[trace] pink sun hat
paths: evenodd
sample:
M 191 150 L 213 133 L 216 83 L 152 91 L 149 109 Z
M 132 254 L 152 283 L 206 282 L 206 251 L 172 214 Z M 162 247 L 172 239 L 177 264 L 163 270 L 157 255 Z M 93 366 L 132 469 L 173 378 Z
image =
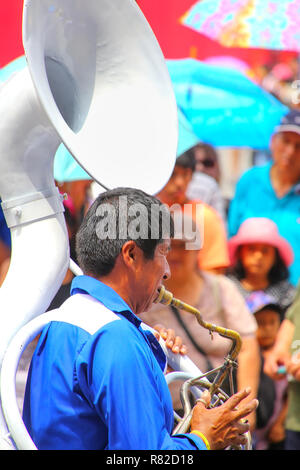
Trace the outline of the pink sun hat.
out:
M 294 259 L 293 249 L 286 239 L 280 236 L 277 226 L 273 221 L 267 218 L 259 217 L 257 218 L 250 218 L 245 220 L 241 225 L 236 235 L 229 239 L 228 245 L 231 264 L 235 264 L 237 260 L 237 251 L 240 245 L 255 243 L 264 243 L 273 246 L 278 249 L 278 251 L 283 261 L 287 267 L 291 265 Z

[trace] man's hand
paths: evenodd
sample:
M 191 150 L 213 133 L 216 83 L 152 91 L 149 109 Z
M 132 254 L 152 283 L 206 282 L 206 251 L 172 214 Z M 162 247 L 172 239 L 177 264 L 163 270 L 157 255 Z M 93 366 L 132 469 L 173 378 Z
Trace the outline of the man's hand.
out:
M 183 355 L 187 354 L 187 350 L 186 346 L 182 344 L 182 339 L 180 336 L 176 336 L 175 331 L 172 329 L 168 329 L 163 326 L 159 324 L 154 326 L 154 328 L 158 333 L 156 334 L 154 333 L 157 339 L 159 340 L 159 336 L 161 336 L 164 341 L 165 341 L 166 345 L 173 353 L 177 354 L 179 353 Z
M 202 395 L 201 400 L 197 402 L 194 408 L 191 423 L 191 430 L 197 430 L 204 434 L 208 441 L 212 450 L 224 449 L 229 446 L 245 445 L 247 441 L 245 434 L 250 428 L 249 423 L 242 419 L 254 411 L 258 405 L 258 400 L 254 399 L 249 402 L 243 401 L 251 394 L 251 389 L 248 388 L 237 393 L 231 397 L 222 405 L 211 409 L 207 409 L 211 398 L 209 392 L 205 391 Z
M 294 354 L 293 354 L 290 360 L 291 361 L 288 361 L 286 365 L 287 373 L 291 375 L 295 380 L 300 381 L 300 353 L 296 353 Z
M 264 373 L 270 376 L 274 380 L 282 380 L 286 376 L 280 371 L 283 367 L 287 368 L 287 366 L 290 362 L 290 355 L 286 353 L 286 354 L 282 352 L 270 350 L 265 356 L 264 365 Z
M 280 423 L 274 423 L 270 429 L 268 433 L 268 440 L 272 443 L 277 443 L 283 441 L 285 437 L 285 428 L 284 423 Z
M 285 366 L 286 370 L 291 360 L 290 350 L 295 330 L 294 324 L 288 319 L 284 319 L 277 334 L 275 345 L 269 350 L 265 356 L 264 361 L 264 372 L 268 375 L 275 380 L 279 380 L 284 378 L 284 374 L 280 373 L 279 366 Z

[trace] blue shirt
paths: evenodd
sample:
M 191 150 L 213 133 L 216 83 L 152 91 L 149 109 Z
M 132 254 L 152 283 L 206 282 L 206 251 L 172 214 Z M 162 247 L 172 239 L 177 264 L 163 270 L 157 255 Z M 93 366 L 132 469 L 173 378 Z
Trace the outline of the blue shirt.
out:
M 11 248 L 11 235 L 10 230 L 7 225 L 4 215 L 3 210 L 1 204 L 0 207 L 0 238 L 3 243 L 9 248 Z
M 38 449 L 116 449 L 120 450 L 141 449 L 174 449 L 193 450 L 206 448 L 203 442 L 198 436 L 190 434 L 171 436 L 173 425 L 173 413 L 171 396 L 163 374 L 166 361 L 163 351 L 152 333 L 146 332 L 142 329 L 140 320 L 114 290 L 102 283 L 87 276 L 78 276 L 72 283 L 71 297 L 55 312 L 62 315 L 62 321 L 53 321 L 45 327 L 41 335 L 31 363 L 26 389 L 23 418 L 26 426 Z M 88 329 L 65 321 L 65 312 L 70 304 L 76 307 L 73 316 L 78 316 L 82 319 L 91 318 L 93 309 L 97 318 L 104 312 L 110 319 L 105 321 L 101 327 L 92 332 Z
M 294 253 L 294 263 L 289 267 L 290 277 L 290 281 L 293 285 L 297 285 L 300 275 L 300 184 L 295 185 L 285 196 L 278 198 L 271 183 L 270 172 L 273 162 L 271 161 L 265 165 L 253 167 L 244 174 L 237 183 L 235 195 L 230 205 L 228 219 L 228 232 L 230 237 L 236 234 L 242 222 L 246 219 L 252 217 L 266 217 L 272 219 L 277 225 L 280 235 L 284 237 L 292 246 Z

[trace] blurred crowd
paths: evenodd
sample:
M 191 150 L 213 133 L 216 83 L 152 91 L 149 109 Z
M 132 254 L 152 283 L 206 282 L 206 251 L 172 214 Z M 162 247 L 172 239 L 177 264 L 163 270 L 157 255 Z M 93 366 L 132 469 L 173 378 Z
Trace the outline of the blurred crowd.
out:
M 196 141 L 179 151 L 172 176 L 157 197 L 169 206 L 184 207 L 189 204 L 194 236 L 199 232 L 202 238 L 202 246 L 197 249 L 187 249 L 185 236 L 172 240 L 169 262 L 172 275 L 165 286 L 178 298 L 200 310 L 205 320 L 239 332 L 243 340 L 234 381 L 237 390 L 251 385 L 252 396 L 258 396 L 260 403 L 258 409 L 250 418 L 254 449 L 300 449 L 300 288 L 298 284 L 300 272 L 300 112 L 294 107 L 282 120 L 272 137 L 270 145 L 270 160 L 262 165 L 254 165 L 242 175 L 236 185 L 232 201 L 224 200 L 220 186 L 222 176 L 218 159 L 218 150 L 207 143 Z M 188 355 L 204 373 L 222 364 L 230 345 L 227 339 L 217 335 L 212 340 L 207 331 L 200 327 L 195 318 L 182 311 L 167 306 L 155 305 L 150 311 L 142 315 L 142 320 L 151 326 L 159 323 L 175 330 L 187 347 Z M 76 232 L 93 197 L 94 182 L 80 171 L 67 178 L 57 173 L 56 180 L 60 193 L 69 195 L 65 201 L 65 215 L 69 236 L 71 258 L 76 262 L 74 242 Z M 10 259 L 10 234 L 3 215 L 1 213 L 0 280 L 2 285 L 8 270 Z M 69 268 L 62 285 L 48 309 L 57 308 L 70 294 L 70 287 L 74 274 Z M 21 393 L 26 377 L 26 354 L 20 365 L 18 386 Z M 171 386 L 174 408 L 180 413 L 179 384 Z M 183 222 L 190 226 L 185 212 Z M 201 205 L 201 218 L 196 208 Z
M 299 60 L 296 56 L 281 62 L 275 61 L 275 64 L 272 60 L 269 64 L 260 64 L 249 69 L 247 75 L 251 78 L 263 88 L 289 107 L 299 107 Z

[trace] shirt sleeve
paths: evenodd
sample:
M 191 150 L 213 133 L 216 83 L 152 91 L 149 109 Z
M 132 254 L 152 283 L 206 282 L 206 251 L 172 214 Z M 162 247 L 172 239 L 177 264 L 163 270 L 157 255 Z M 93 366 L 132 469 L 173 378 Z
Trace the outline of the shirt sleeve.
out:
M 227 239 L 225 225 L 221 217 L 214 209 L 203 203 L 203 245 L 199 253 L 199 265 L 200 269 L 205 270 L 228 267 L 230 263 L 229 259 Z
M 233 281 L 224 276 L 220 276 L 218 280 L 220 284 L 222 301 L 224 308 L 224 312 L 226 312 L 226 327 L 235 330 L 237 330 L 242 337 L 250 337 L 254 336 L 257 329 L 257 324 L 255 318 L 248 308 L 246 302 Z
M 11 248 L 11 238 L 10 231 L 7 225 L 1 205 L 0 206 L 0 239 L 7 247 Z
M 285 318 L 292 322 L 294 325 L 295 321 L 295 315 L 299 314 L 300 304 L 300 282 L 297 287 L 296 294 L 294 300 L 292 304 L 288 309 L 285 314 Z
M 228 213 L 228 236 L 230 237 L 234 236 L 237 232 L 242 222 L 244 217 L 243 210 L 245 202 L 245 196 L 246 198 L 245 190 L 247 187 L 248 173 L 246 172 L 239 180 L 236 185 L 235 194 L 233 198 L 230 203 Z
M 130 450 L 189 450 L 206 449 L 205 444 L 196 435 L 180 435 L 172 437 L 170 433 L 173 421 L 173 414 L 171 398 L 164 376 L 150 348 L 145 342 L 141 332 L 133 326 L 129 326 L 122 320 L 109 324 L 98 332 L 94 340 L 81 352 L 77 365 L 78 380 L 84 395 L 95 409 L 101 421 L 105 423 L 107 430 L 107 449 Z

